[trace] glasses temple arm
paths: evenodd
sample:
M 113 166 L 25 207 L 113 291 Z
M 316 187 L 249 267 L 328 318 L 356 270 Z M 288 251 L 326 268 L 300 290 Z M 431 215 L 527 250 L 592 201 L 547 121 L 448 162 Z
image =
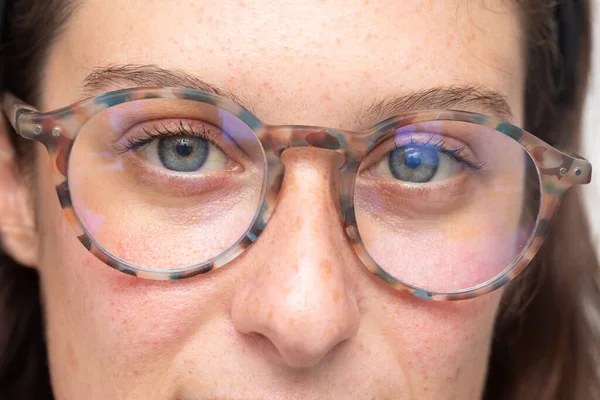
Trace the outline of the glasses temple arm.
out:
M 7 118 L 10 124 L 17 133 L 20 133 L 18 122 L 19 117 L 22 113 L 29 112 L 38 112 L 35 108 L 27 104 L 18 98 L 10 92 L 7 91 L 2 94 L 1 101 L 2 112 Z

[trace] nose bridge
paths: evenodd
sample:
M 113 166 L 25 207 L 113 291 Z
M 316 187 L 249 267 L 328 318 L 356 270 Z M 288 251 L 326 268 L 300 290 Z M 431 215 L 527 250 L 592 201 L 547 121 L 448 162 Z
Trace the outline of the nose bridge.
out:
M 249 282 L 244 282 L 234 298 L 232 316 L 235 326 L 243 333 L 259 333 L 271 342 L 288 365 L 296 367 L 307 367 L 315 364 L 339 343 L 354 335 L 358 325 L 358 309 L 352 292 L 349 288 L 344 252 L 353 252 L 344 237 L 343 228 L 336 209 L 337 194 L 331 191 L 331 163 L 318 156 L 307 160 L 307 155 L 294 152 L 285 157 L 286 171 L 277 208 L 259 241 L 250 250 L 253 254 L 253 272 Z

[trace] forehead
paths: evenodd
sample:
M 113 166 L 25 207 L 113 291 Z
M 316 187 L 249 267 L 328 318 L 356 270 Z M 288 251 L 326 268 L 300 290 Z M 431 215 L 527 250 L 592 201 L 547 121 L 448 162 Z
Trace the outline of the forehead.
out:
M 361 109 L 380 100 L 404 93 L 433 87 L 470 84 L 481 85 L 506 95 L 517 120 L 520 115 L 523 79 L 522 39 L 518 13 L 511 2 L 496 1 L 491 5 L 481 0 L 381 1 L 355 0 L 235 0 L 208 1 L 160 0 L 83 0 L 50 54 L 44 93 L 44 107 L 62 106 L 81 97 L 81 86 L 91 69 L 114 64 L 156 64 L 163 68 L 183 70 L 213 84 L 230 90 L 250 104 L 259 116 L 268 123 L 297 123 L 341 125 Z

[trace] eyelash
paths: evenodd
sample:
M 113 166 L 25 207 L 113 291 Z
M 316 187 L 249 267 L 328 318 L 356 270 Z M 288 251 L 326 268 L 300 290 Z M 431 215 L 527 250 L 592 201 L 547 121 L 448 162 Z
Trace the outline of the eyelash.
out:
M 431 137 L 428 141 L 424 143 L 416 141 L 411 136 L 410 143 L 417 146 L 427 146 L 436 148 L 436 150 L 447 155 L 451 159 L 470 168 L 479 171 L 485 170 L 486 163 L 477 163 L 469 160 L 460 155 L 465 150 L 467 146 L 463 146 L 457 149 L 452 149 L 446 146 L 446 139 L 441 139 L 436 143 L 430 143 L 435 137 Z
M 118 155 L 141 148 L 154 140 L 176 136 L 192 136 L 201 138 L 208 141 L 220 150 L 226 153 L 224 149 L 204 132 L 194 131 L 189 124 L 187 128 L 183 126 L 183 121 L 179 121 L 177 128 L 178 132 L 174 132 L 161 123 L 162 130 L 153 124 L 154 133 L 149 131 L 145 128 L 142 129 L 147 137 L 127 138 L 127 142 L 123 145 L 117 147 Z M 434 147 L 438 151 L 445 154 L 454 161 L 464 165 L 474 170 L 481 171 L 485 169 L 485 163 L 477 163 L 467 159 L 461 155 L 467 146 L 463 146 L 457 149 L 451 149 L 446 144 L 446 140 L 441 139 L 436 143 L 432 143 L 434 136 L 424 143 L 419 141 L 415 141 L 411 136 L 410 144 L 418 146 L 425 146 Z
M 161 123 L 159 128 L 156 124 L 152 126 L 155 132 L 151 132 L 144 127 L 142 130 L 146 136 L 144 137 L 140 137 L 128 138 L 125 144 L 117 146 L 118 155 L 121 155 L 127 152 L 138 149 L 155 140 L 177 136 L 194 136 L 208 141 L 213 145 L 226 154 L 228 153 L 205 132 L 194 131 L 189 124 L 187 128 L 183 126 L 183 121 L 179 121 L 177 128 L 177 133 L 171 130 Z

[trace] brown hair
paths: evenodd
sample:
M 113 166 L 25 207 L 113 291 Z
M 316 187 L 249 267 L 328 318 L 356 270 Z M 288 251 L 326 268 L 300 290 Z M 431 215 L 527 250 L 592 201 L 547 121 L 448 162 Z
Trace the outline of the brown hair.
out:
M 599 315 L 600 291 L 597 276 L 598 266 L 579 192 L 572 189 L 566 196 L 544 245 L 530 266 L 507 287 L 497 320 L 484 399 L 582 399 L 600 398 L 600 379 L 597 366 L 600 359 Z M 580 141 L 580 125 L 589 69 L 591 45 L 590 1 L 519 0 L 526 34 L 527 70 L 524 128 L 552 145 L 565 148 L 578 148 Z M 19 266 L 0 252 L 0 397 L 4 399 L 36 400 L 52 398 L 48 373 L 37 272 Z M 7 45 L 2 49 L 6 87 L 32 104 L 37 103 L 46 52 L 73 10 L 71 0 L 16 0 L 11 11 Z M 22 161 L 22 168 L 26 168 L 25 149 L 29 144 L 10 134 Z

